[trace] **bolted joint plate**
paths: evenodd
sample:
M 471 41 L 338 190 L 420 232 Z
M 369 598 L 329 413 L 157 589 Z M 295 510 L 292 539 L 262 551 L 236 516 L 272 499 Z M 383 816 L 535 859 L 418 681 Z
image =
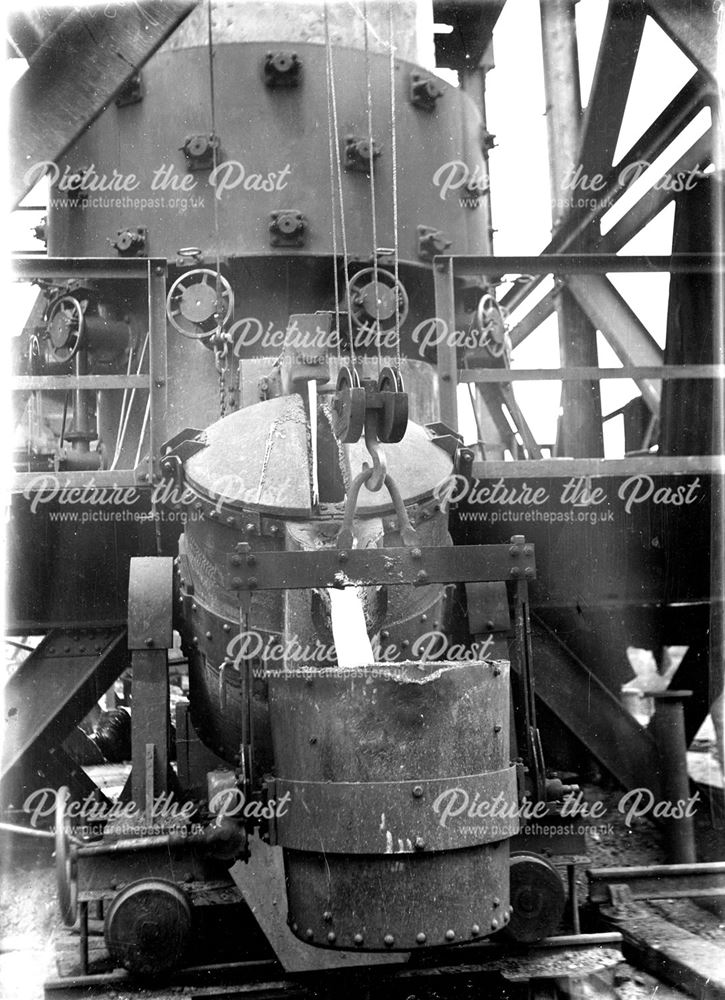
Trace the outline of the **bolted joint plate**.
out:
M 134 557 L 130 563 L 128 613 L 128 649 L 166 649 L 172 647 L 173 589 L 173 559 L 169 557 Z
M 280 806 L 276 820 L 276 843 L 288 849 L 329 854 L 417 854 L 447 851 L 497 842 L 516 835 L 519 829 L 516 766 L 481 774 L 394 782 L 321 782 L 274 779 L 269 793 L 279 805 L 285 799 L 284 811 Z

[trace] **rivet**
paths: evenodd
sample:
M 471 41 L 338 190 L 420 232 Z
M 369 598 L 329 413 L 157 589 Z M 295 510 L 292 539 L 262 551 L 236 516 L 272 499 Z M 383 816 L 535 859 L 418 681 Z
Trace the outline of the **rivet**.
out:
M 54 646 L 49 647 L 49 648 L 48 652 L 52 654 L 56 651 Z
M 307 928 L 305 932 L 305 938 L 309 940 L 312 940 L 314 936 L 313 931 L 311 928 Z
M 236 566 L 240 566 L 242 562 L 241 557 L 237 555 L 233 555 L 230 560 L 231 565 Z
M 415 785 L 412 790 L 412 795 L 417 798 L 423 797 L 423 788 L 419 785 Z
M 499 733 L 503 730 L 501 724 L 496 723 L 493 728 L 495 733 Z
M 496 908 L 500 906 L 500 900 L 498 897 L 494 897 L 492 903 L 493 903 L 493 907 Z
M 521 574 L 520 567 L 513 567 L 510 569 L 509 576 L 512 578 L 519 578 Z
M 440 624 L 437 620 L 433 622 L 433 627 L 434 629 L 438 629 Z
M 256 589 L 258 584 L 256 577 L 250 576 L 247 581 L 248 589 L 252 590 Z
M 364 940 L 363 935 L 359 933 L 355 933 L 353 940 L 354 944 L 358 945 L 362 945 Z
M 497 665 L 495 665 L 493 669 L 493 676 L 497 677 L 501 675 L 501 668 Z
M 509 549 L 509 553 L 512 557 L 516 557 L 521 554 L 521 550 L 518 545 L 512 545 Z
M 494 621 L 490 620 L 486 622 L 486 629 L 489 631 L 493 631 L 494 627 Z
M 330 911 L 327 911 L 323 912 L 323 920 L 326 922 L 331 922 L 332 918 L 332 914 Z
M 409 640 L 405 639 L 404 638 L 401 642 L 401 648 L 407 648 L 410 644 Z
M 471 930 L 471 934 L 474 938 L 475 937 L 479 936 L 480 932 L 480 928 L 478 924 L 473 924 Z
M 252 566 L 256 565 L 257 561 L 256 556 L 252 554 L 251 554 L 247 556 L 246 562 L 248 566 Z
M 524 571 L 524 576 L 528 579 L 532 579 L 534 576 L 534 570 L 530 567 L 526 567 Z
M 198 646 L 199 644 L 199 640 L 197 636 L 192 637 L 192 641 L 193 645 Z
M 147 647 L 151 647 L 154 645 L 154 641 L 152 637 L 147 637 L 145 640 L 145 644 Z M 81 650 L 82 652 L 82 647 Z
M 427 616 L 426 614 L 422 614 L 420 617 L 420 619 L 421 623 L 425 623 L 427 620 Z
M 389 631 L 385 630 L 384 630 L 380 632 L 382 640 L 383 639 L 388 639 L 390 635 Z
M 425 932 L 419 932 L 416 936 L 416 942 L 421 945 L 425 943 L 427 939 Z
M 229 633 L 231 630 L 231 625 L 227 623 L 224 623 L 222 627 L 222 628 L 225 633 Z
M 333 943 L 335 942 L 336 938 L 336 934 L 334 931 L 330 931 L 327 936 L 327 938 L 328 942 Z
M 208 516 L 209 519 L 216 519 L 218 516 L 218 512 L 213 509 L 209 511 Z
M 274 524 L 272 525 L 271 525 L 269 529 L 269 533 L 272 535 L 276 535 L 278 534 L 280 529 L 278 525 Z
M 499 926 L 499 921 L 495 918 L 491 920 L 491 929 L 493 930 L 497 930 Z
M 528 556 L 532 555 L 534 550 L 533 545 L 529 544 L 526 544 L 523 549 L 524 554 Z
M 385 935 L 383 940 L 385 945 L 388 947 L 392 947 L 395 942 L 394 936 L 390 934 Z
M 226 521 L 227 525 L 232 526 L 234 526 L 236 522 L 235 523 L 235 518 L 232 516 L 227 516 Z
M 509 913 L 504 911 L 503 916 L 503 921 L 504 923 L 508 923 L 510 918 Z
M 343 563 L 347 561 L 348 559 L 348 553 L 344 551 L 342 551 L 338 553 L 338 562 Z
M 421 549 L 416 547 L 412 549 L 410 554 L 412 559 L 422 559 L 422 553 Z
M 207 631 L 205 634 L 207 640 L 211 640 L 213 636 L 211 631 Z
M 296 933 L 298 930 L 298 924 L 295 922 L 293 922 L 291 926 L 292 931 Z
M 192 612 L 196 612 L 197 610 L 197 605 L 193 603 L 192 602 L 191 608 Z
M 425 840 L 421 837 L 416 837 L 414 844 L 415 849 L 419 850 L 423 850 L 425 847 Z
M 417 573 L 416 581 L 419 583 L 425 583 L 428 579 L 428 574 L 426 571 L 422 570 Z
M 445 939 L 449 941 L 451 941 L 455 939 L 455 934 L 454 930 L 450 929 L 446 931 L 445 935 Z
M 254 534 L 256 530 L 256 526 L 252 523 L 248 523 L 245 530 L 249 534 Z

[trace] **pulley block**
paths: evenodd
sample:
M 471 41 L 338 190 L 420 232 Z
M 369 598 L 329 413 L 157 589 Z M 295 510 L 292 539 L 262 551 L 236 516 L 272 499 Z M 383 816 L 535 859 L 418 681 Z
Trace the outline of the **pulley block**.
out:
M 336 386 L 337 390 L 332 405 L 332 428 L 336 437 L 343 443 L 353 443 L 359 440 L 363 432 L 365 419 L 366 403 L 366 394 L 365 389 L 361 387 L 359 377 L 353 369 L 344 366 L 340 369 Z
M 166 311 L 168 320 L 175 329 L 185 337 L 198 340 L 206 338 L 225 325 L 232 315 L 234 308 L 234 294 L 229 281 L 222 275 L 211 269 L 199 268 L 184 273 L 172 284 L 167 297 Z
M 389 367 L 384 367 L 379 375 L 377 389 L 381 396 L 381 406 L 378 412 L 377 427 L 377 434 L 378 440 L 384 443 L 396 443 L 402 440 L 406 432 L 408 421 L 408 395 L 404 391 L 402 377 L 398 371 Z

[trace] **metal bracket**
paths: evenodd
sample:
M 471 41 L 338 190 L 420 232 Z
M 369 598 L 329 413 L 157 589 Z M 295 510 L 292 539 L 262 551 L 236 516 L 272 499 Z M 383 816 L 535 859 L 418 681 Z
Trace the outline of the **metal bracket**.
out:
M 166 649 L 172 647 L 172 615 L 173 557 L 133 557 L 130 562 L 128 612 L 128 646 L 129 650 Z
M 183 463 L 206 446 L 206 438 L 204 432 L 193 428 L 185 428 L 170 439 L 161 446 L 160 470 L 163 476 L 170 478 L 177 487 L 182 485 L 183 478 Z

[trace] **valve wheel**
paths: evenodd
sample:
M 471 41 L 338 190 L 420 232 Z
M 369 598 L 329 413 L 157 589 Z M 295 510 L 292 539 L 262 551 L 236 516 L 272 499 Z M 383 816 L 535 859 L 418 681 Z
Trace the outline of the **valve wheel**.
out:
M 480 332 L 483 337 L 483 344 L 494 358 L 502 357 L 510 347 L 503 314 L 500 306 L 493 295 L 486 293 L 480 298 L 476 311 L 475 326 Z
M 377 438 L 384 443 L 398 443 L 404 437 L 408 423 L 408 397 L 404 390 L 402 376 L 399 372 L 389 367 L 385 367 L 381 370 L 378 380 L 377 388 L 379 392 L 386 393 L 383 409 L 379 412 L 377 426 Z
M 361 387 L 359 377 L 353 369 L 343 366 L 339 371 L 336 387 L 337 391 L 333 399 L 331 413 L 331 426 L 336 437 L 343 443 L 353 443 L 359 440 L 364 430 L 366 405 L 366 396 L 365 389 Z
M 211 269 L 198 268 L 181 275 L 173 284 L 167 296 L 166 311 L 168 320 L 177 331 L 189 339 L 203 340 L 225 325 L 231 317 L 234 309 L 234 294 L 228 279 Z M 219 281 L 219 288 L 217 291 L 217 277 Z
M 66 807 L 71 794 L 68 786 L 63 786 L 58 791 L 56 798 L 55 821 L 55 863 L 58 900 L 61 918 L 66 926 L 71 927 L 76 923 L 78 913 L 77 852 L 76 844 L 72 843 L 66 815 Z
M 391 272 L 379 267 L 361 269 L 348 282 L 348 289 L 353 322 L 356 327 L 369 329 L 371 324 L 385 332 L 397 329 L 404 323 L 408 315 L 409 305 L 408 295 L 403 285 Z
M 69 295 L 64 295 L 53 302 L 48 311 L 46 321 L 46 330 L 44 340 L 44 362 L 66 364 L 75 357 L 84 339 L 85 328 L 84 307 L 78 299 Z

